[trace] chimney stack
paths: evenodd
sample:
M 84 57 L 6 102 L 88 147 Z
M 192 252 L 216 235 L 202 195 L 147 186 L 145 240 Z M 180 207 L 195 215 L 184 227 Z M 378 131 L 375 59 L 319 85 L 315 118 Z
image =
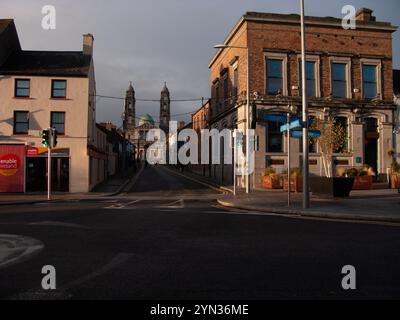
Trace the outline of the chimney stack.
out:
M 372 22 L 376 21 L 376 17 L 372 16 L 373 10 L 366 8 L 360 8 L 356 13 L 356 21 L 359 21 Z
M 88 55 L 93 55 L 93 46 L 94 38 L 92 34 L 88 33 L 83 35 L 83 54 Z

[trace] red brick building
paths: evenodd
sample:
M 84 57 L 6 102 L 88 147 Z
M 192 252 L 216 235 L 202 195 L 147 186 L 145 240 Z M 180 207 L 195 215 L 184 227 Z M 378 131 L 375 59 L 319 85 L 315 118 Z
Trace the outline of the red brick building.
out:
M 310 116 L 320 118 L 333 117 L 346 128 L 348 139 L 341 152 L 335 154 L 335 162 L 337 166 L 359 166 L 366 164 L 372 165 L 383 179 L 392 160 L 386 151 L 394 147 L 393 131 L 395 106 L 393 99 L 392 34 L 398 29 L 390 23 L 376 21 L 371 10 L 363 8 L 356 13 L 356 30 L 342 28 L 342 20 L 330 17 L 306 17 L 307 75 L 309 112 Z M 253 176 L 253 184 L 259 187 L 264 169 L 268 166 L 274 166 L 279 171 L 287 167 L 287 143 L 279 131 L 280 123 L 264 121 L 266 114 L 286 114 L 289 106 L 296 106 L 301 112 L 301 49 L 300 16 L 293 14 L 276 14 L 249 12 L 241 17 L 224 42 L 226 46 L 240 47 L 219 49 L 209 64 L 211 75 L 211 113 L 210 124 L 212 128 L 245 128 L 246 116 L 245 112 L 246 96 L 247 64 L 249 68 L 250 103 L 257 106 L 257 125 L 256 132 L 259 142 L 259 149 L 256 153 L 256 172 Z M 322 163 L 318 151 L 314 145 L 310 145 L 310 173 L 322 174 Z M 296 166 L 300 165 L 301 153 L 299 139 L 292 139 L 292 163 Z M 229 181 L 232 174 L 221 166 L 214 166 L 213 170 L 217 180 Z M 249 61 L 247 61 L 247 50 L 249 50 Z

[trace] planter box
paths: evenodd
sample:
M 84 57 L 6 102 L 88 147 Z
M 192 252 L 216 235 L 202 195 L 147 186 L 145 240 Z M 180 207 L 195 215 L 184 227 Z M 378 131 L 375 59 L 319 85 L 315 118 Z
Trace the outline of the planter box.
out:
M 279 176 L 263 176 L 262 182 L 263 188 L 270 189 L 281 189 L 280 180 Z
M 352 190 L 368 190 L 372 189 L 373 176 L 356 176 L 354 179 Z
M 300 177 L 292 177 L 291 180 L 291 192 L 295 192 L 297 193 L 302 192 L 303 179 Z M 283 187 L 284 191 L 288 192 L 288 178 L 286 177 L 284 178 Z
M 400 187 L 400 175 L 392 174 L 390 176 L 390 188 L 393 189 L 399 189 Z
M 338 177 L 329 178 L 323 177 L 310 177 L 310 185 L 312 193 L 317 196 L 328 198 L 338 198 L 349 197 L 351 191 L 354 183 L 354 178 Z

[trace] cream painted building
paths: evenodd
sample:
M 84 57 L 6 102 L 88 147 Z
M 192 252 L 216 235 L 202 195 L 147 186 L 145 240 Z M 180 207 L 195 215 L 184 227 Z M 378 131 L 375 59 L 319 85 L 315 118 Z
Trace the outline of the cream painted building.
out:
M 24 191 L 42 191 L 47 188 L 46 179 L 47 151 L 43 148 L 41 133 L 44 128 L 53 127 L 58 131 L 58 144 L 52 152 L 52 189 L 56 191 L 79 192 L 87 192 L 104 179 L 105 135 L 96 125 L 96 88 L 93 58 L 93 37 L 90 33 L 83 36 L 83 51 L 26 51 L 21 49 L 13 20 L 0 20 L 0 97 L 1 101 L 0 116 L 0 158 L 9 156 L 2 154 L 2 146 L 7 151 L 9 147 L 20 146 L 25 148 L 25 157 L 19 160 L 18 171 L 24 171 Z M 8 173 L 0 181 L 0 192 L 8 192 L 12 191 L 4 180 Z

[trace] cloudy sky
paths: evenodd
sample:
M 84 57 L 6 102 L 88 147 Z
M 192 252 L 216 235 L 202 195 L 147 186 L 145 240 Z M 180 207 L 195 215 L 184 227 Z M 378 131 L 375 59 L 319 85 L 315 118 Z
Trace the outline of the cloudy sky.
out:
M 23 49 L 28 50 L 81 50 L 82 34 L 89 32 L 95 36 L 95 62 L 98 94 L 122 97 L 131 80 L 135 88 L 137 98 L 146 99 L 159 99 L 161 89 L 165 80 L 170 90 L 172 99 L 209 97 L 209 77 L 208 62 L 215 51 L 213 45 L 222 42 L 241 15 L 248 11 L 284 13 L 299 13 L 299 0 L 113 0 L 2 0 L 0 7 L 0 18 L 14 18 Z M 358 7 L 368 7 L 373 9 L 378 20 L 391 22 L 400 27 L 400 0 L 336 0 L 332 1 L 306 0 L 306 15 L 341 17 L 341 8 L 348 4 Z M 120 125 L 123 101 L 101 98 L 98 102 L 97 121 L 111 121 Z M 42 7 L 48 4 L 54 5 L 57 11 L 57 30 L 44 31 L 41 27 Z M 148 112 L 158 121 L 159 104 L 154 102 L 137 102 L 137 116 Z M 176 103 L 172 104 L 172 115 L 192 112 L 200 106 L 200 102 Z M 400 29 L 394 36 L 394 66 L 400 69 Z M 186 120 L 190 119 L 190 115 L 182 115 L 175 118 Z

